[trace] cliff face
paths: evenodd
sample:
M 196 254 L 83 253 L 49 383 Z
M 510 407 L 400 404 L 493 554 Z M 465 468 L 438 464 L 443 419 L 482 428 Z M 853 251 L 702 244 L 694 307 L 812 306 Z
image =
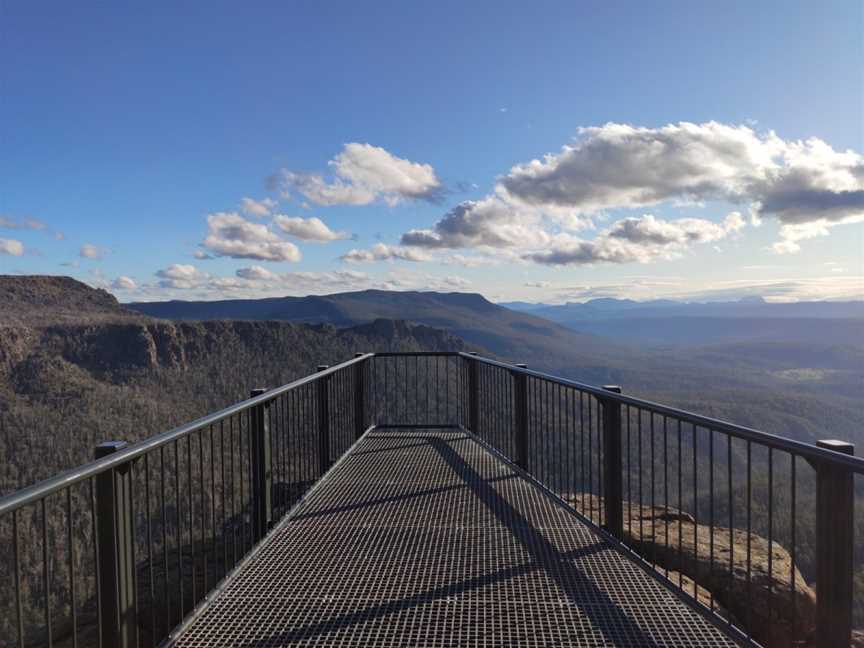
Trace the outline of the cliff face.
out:
M 201 364 L 221 358 L 258 357 L 270 358 L 274 363 L 309 356 L 311 372 L 318 359 L 333 362 L 350 358 L 354 351 L 397 350 L 463 350 L 464 342 L 451 334 L 434 328 L 399 321 L 379 320 L 369 324 L 345 329 L 324 325 L 298 325 L 280 322 L 219 321 L 195 322 L 118 322 L 90 325 L 70 324 L 37 328 L 21 326 L 0 328 L 0 385 L 4 376 L 14 378 L 15 391 L 21 393 L 39 391 L 40 373 L 49 369 L 61 372 L 64 365 L 71 371 L 83 370 L 99 381 L 124 383 L 152 372 L 163 370 L 189 371 Z M 338 358 L 331 357 L 333 348 L 345 348 L 345 355 Z
M 381 320 L 351 328 L 271 322 L 227 321 L 179 322 L 143 321 L 0 327 L 0 495 L 91 459 L 93 445 L 114 438 L 136 441 L 244 399 L 253 387 L 276 387 L 313 372 L 318 364 L 335 364 L 367 351 L 463 351 L 465 342 L 447 332 L 406 322 Z M 45 457 L 43 461 L 33 462 L 33 456 Z

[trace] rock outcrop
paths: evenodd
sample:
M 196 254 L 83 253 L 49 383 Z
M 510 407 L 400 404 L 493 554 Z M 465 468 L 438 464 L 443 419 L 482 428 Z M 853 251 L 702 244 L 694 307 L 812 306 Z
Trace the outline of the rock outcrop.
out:
M 113 321 L 144 321 L 148 318 L 119 304 L 116 298 L 106 290 L 93 288 L 70 277 L 60 276 L 36 276 L 0 275 L 0 326 L 43 326 L 47 323 L 91 323 Z
M 625 541 L 643 557 L 672 572 L 679 572 L 691 580 L 685 590 L 693 593 L 693 581 L 706 591 L 697 596 L 708 605 L 713 594 L 715 610 L 718 604 L 744 626 L 749 627 L 754 639 L 767 648 L 778 648 L 805 644 L 814 631 L 816 609 L 816 594 L 793 563 L 789 552 L 779 544 L 754 534 L 749 535 L 749 582 L 748 577 L 748 535 L 746 531 L 715 526 L 697 524 L 691 515 L 670 508 L 645 506 L 624 502 L 624 523 Z M 603 502 L 601 498 L 588 494 L 574 494 L 569 499 L 576 509 L 596 521 L 603 519 Z M 678 582 L 677 574 L 672 580 Z

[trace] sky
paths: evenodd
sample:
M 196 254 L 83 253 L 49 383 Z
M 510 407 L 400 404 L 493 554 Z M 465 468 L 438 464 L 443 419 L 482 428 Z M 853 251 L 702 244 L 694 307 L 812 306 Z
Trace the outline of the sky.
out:
M 7 0 L 0 4 L 0 274 L 65 274 L 111 291 L 122 301 L 321 294 L 370 288 L 480 292 L 492 300 L 557 303 L 607 297 L 730 300 L 757 295 L 776 301 L 864 298 L 864 4 L 860 0 L 807 2 L 313 2 L 73 3 Z

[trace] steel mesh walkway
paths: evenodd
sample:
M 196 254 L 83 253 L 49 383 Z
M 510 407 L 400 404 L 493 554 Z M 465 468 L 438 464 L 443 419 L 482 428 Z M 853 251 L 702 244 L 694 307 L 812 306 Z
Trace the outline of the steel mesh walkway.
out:
M 304 503 L 268 537 L 263 546 L 170 645 L 189 647 L 233 646 L 262 647 L 297 645 L 338 646 L 735 646 L 721 632 L 603 540 L 545 492 L 522 477 L 465 433 L 453 431 L 382 431 L 369 432 L 310 495 Z

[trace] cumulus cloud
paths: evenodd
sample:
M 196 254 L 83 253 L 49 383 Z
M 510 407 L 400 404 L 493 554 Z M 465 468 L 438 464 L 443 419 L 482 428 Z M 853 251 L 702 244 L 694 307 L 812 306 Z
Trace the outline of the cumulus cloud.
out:
M 540 226 L 541 214 L 533 210 L 520 209 L 497 196 L 490 196 L 478 201 L 464 201 L 453 208 L 431 229 L 413 230 L 403 234 L 400 241 L 402 245 L 429 248 L 461 248 L 485 246 L 494 248 L 542 246 L 549 242 L 549 236 Z
M 136 282 L 132 279 L 126 276 L 118 276 L 111 284 L 111 288 L 118 290 L 135 290 L 137 286 Z
M 34 230 L 41 231 L 47 229 L 47 225 L 45 223 L 38 219 L 30 217 L 26 218 L 21 221 L 17 221 L 7 216 L 0 215 L 0 228 L 26 230 Z
M 24 246 L 19 240 L 0 238 L 0 254 L 12 256 L 22 256 L 24 253 Z
M 203 281 L 207 279 L 209 275 L 201 272 L 194 266 L 190 264 L 173 264 L 167 268 L 158 270 L 155 274 L 160 280 L 159 286 L 163 288 L 184 289 L 188 289 L 198 286 Z
M 445 276 L 441 281 L 444 285 L 456 288 L 462 288 L 470 286 L 472 282 L 465 278 L 457 276 Z
M 692 242 L 711 242 L 719 240 L 731 233 L 740 230 L 746 224 L 739 212 L 731 212 L 722 223 L 716 223 L 705 219 L 687 218 L 670 221 L 655 218 L 653 215 L 647 214 L 639 218 L 626 218 L 616 222 L 608 231 L 608 236 L 628 241 L 635 244 L 664 247 L 685 245 Z
M 236 271 L 236 276 L 243 279 L 261 281 L 270 281 L 275 279 L 279 276 L 277 274 L 267 269 L 260 266 L 251 266 L 253 267 L 241 268 Z
M 276 201 L 270 198 L 265 198 L 259 201 L 248 197 L 245 197 L 241 199 L 240 207 L 243 212 L 248 215 L 261 218 L 269 216 L 272 210 L 277 205 Z
M 439 258 L 441 265 L 457 265 L 469 268 L 498 265 L 504 260 L 498 257 L 471 255 L 453 254 Z
M 319 205 L 366 205 L 381 199 L 392 206 L 405 199 L 439 200 L 442 190 L 442 185 L 431 165 L 418 163 L 397 157 L 383 148 L 361 143 L 347 143 L 338 155 L 328 163 L 335 177 L 328 181 L 321 174 L 296 172 L 285 169 L 279 173 L 281 189 L 287 198 L 294 190 L 310 201 Z
M 278 215 L 274 217 L 274 224 L 287 234 L 299 239 L 309 241 L 326 242 L 351 238 L 351 234 L 344 231 L 333 231 L 321 220 L 314 217 L 306 218 Z
M 770 132 L 761 134 L 746 126 L 727 125 L 714 122 L 696 124 L 683 122 L 658 128 L 644 128 L 615 123 L 580 129 L 576 140 L 555 153 L 515 166 L 498 180 L 493 191 L 483 199 L 463 202 L 449 211 L 432 228 L 411 230 L 402 235 L 401 245 L 435 249 L 482 247 L 526 250 L 543 248 L 566 239 L 561 234 L 591 227 L 599 214 L 612 209 L 634 209 L 663 203 L 703 205 L 705 201 L 724 201 L 747 206 L 753 226 L 770 216 L 782 224 L 777 251 L 798 251 L 798 240 L 826 235 L 833 225 L 864 221 L 864 157 L 854 151 L 837 151 L 821 140 L 787 141 Z M 623 221 L 620 232 L 601 241 L 602 246 L 570 237 L 568 255 L 578 258 L 599 255 L 610 260 L 632 257 L 611 239 L 642 235 L 647 243 L 669 236 L 682 236 L 693 242 L 713 239 L 726 232 L 724 224 L 711 228 L 702 220 L 697 231 L 687 231 L 685 222 L 658 232 L 657 222 L 639 221 L 640 231 L 632 230 L 636 222 Z M 535 258 L 554 258 L 558 255 L 548 252 Z
M 673 258 L 683 253 L 691 244 L 717 241 L 737 232 L 746 225 L 739 212 L 731 212 L 721 224 L 706 219 L 688 218 L 673 220 L 658 219 L 649 213 L 638 218 L 620 219 L 591 240 L 583 240 L 565 235 L 558 236 L 546 249 L 526 254 L 525 259 L 545 265 L 585 265 L 599 263 L 623 263 L 638 262 L 643 263 L 659 258 Z
M 744 196 L 754 179 L 764 177 L 767 171 L 776 166 L 774 159 L 782 149 L 782 141 L 774 135 L 762 138 L 748 128 L 710 122 L 705 124 L 684 123 L 657 128 L 639 128 L 623 124 L 610 123 L 599 127 L 581 128 L 576 143 L 564 146 L 558 154 L 548 154 L 542 159 L 515 166 L 499 182 L 513 200 L 535 206 L 551 205 L 574 208 L 587 212 L 623 207 L 643 207 L 674 199 L 699 200 Z
M 79 257 L 95 260 L 102 260 L 107 253 L 107 249 L 87 242 L 86 244 L 82 245 L 79 251 Z
M 301 259 L 300 250 L 292 243 L 282 239 L 264 224 L 250 222 L 235 212 L 222 212 L 208 215 L 208 234 L 202 244 L 204 248 L 216 256 L 267 261 L 282 261 L 295 262 Z
M 390 246 L 382 243 L 378 243 L 371 248 L 366 250 L 360 249 L 353 249 L 341 257 L 342 260 L 351 263 L 364 263 L 380 261 L 397 260 L 401 260 L 418 262 L 430 260 L 431 257 L 423 251 L 407 247 Z
M 604 209 L 641 207 L 668 201 L 722 200 L 752 205 L 752 223 L 759 224 L 764 216 L 774 216 L 785 229 L 780 234 L 787 250 L 796 248 L 795 241 L 827 233 L 827 227 L 864 220 L 864 157 L 852 151 L 837 151 L 821 140 L 785 141 L 772 132 L 761 135 L 749 128 L 711 122 L 702 124 L 681 123 L 660 128 L 638 128 L 622 124 L 580 129 L 577 143 L 563 147 L 560 153 L 514 167 L 500 181 L 500 191 L 512 202 L 540 208 L 568 208 L 589 213 Z M 816 228 L 794 228 L 817 223 Z
M 191 292 L 200 297 L 213 299 L 223 295 L 240 293 L 255 296 L 265 296 L 289 293 L 294 294 L 305 294 L 312 291 L 319 292 L 323 290 L 353 290 L 373 286 L 372 279 L 365 273 L 345 270 L 326 272 L 295 272 L 277 273 L 261 266 L 253 266 L 236 269 L 235 276 L 216 276 L 201 271 L 192 265 L 174 264 L 157 272 L 156 276 L 159 280 L 155 285 L 149 284 L 140 287 L 142 294 L 165 298 L 165 291 L 171 293 L 178 291 L 186 293 Z

